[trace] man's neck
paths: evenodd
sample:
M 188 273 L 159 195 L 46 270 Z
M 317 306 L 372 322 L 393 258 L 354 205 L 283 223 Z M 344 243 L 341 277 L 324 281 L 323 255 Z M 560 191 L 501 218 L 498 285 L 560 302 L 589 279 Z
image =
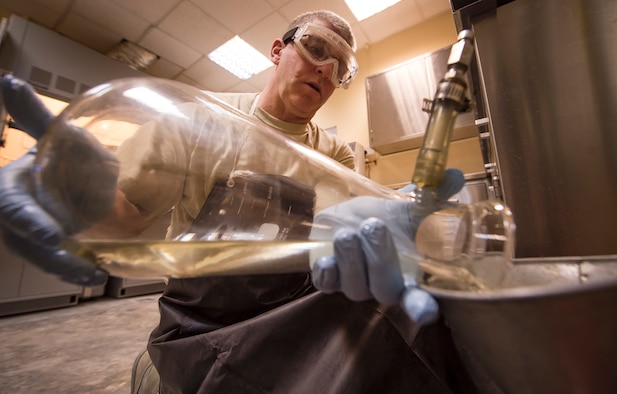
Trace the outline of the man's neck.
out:
M 277 93 L 273 90 L 266 87 L 259 96 L 257 105 L 263 110 L 272 116 L 289 123 L 301 124 L 305 124 L 309 123 L 312 117 L 297 116 L 297 115 L 289 111 L 286 105 L 282 101 Z

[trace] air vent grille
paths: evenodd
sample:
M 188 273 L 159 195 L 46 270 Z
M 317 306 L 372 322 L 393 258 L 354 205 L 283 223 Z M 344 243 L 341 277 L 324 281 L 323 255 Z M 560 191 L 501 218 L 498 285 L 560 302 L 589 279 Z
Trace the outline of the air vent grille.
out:
M 49 71 L 33 66 L 31 69 L 30 74 L 28 79 L 30 83 L 38 87 L 46 89 L 50 87 L 52 79 L 52 73 Z
M 129 77 L 142 77 L 148 75 L 130 67 L 41 26 L 12 14 L 10 18 L 6 35 L 0 47 L 0 68 L 30 82 L 35 88 L 40 93 L 65 101 L 69 101 L 92 87 L 115 79 Z

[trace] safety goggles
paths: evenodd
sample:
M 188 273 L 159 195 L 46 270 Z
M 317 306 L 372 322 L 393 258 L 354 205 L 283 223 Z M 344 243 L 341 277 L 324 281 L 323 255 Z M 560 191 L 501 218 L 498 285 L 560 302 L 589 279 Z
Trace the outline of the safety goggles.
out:
M 299 53 L 307 60 L 316 66 L 321 66 L 332 64 L 332 70 L 331 79 L 335 87 L 347 89 L 357 74 L 358 68 L 356 59 L 352 49 L 346 41 L 334 31 L 323 26 L 311 23 L 307 23 L 301 26 L 296 27 L 288 31 L 282 38 L 285 45 L 293 41 Z

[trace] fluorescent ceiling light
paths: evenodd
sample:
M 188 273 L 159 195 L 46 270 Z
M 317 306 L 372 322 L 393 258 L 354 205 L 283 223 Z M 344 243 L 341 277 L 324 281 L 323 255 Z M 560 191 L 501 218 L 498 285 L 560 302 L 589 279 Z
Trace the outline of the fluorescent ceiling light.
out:
M 208 55 L 208 58 L 236 76 L 243 80 L 247 79 L 274 65 L 270 60 L 239 37 L 240 36 L 236 36 L 216 49 Z
M 345 2 L 359 22 L 375 14 L 380 12 L 389 7 L 401 1 L 399 0 L 378 0 L 380 1 L 372 0 L 345 0 Z

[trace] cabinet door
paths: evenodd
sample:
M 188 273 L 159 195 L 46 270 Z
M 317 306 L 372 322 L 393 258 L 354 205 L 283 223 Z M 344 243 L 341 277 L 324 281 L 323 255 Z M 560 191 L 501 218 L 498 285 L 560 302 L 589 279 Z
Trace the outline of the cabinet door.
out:
M 450 50 L 450 46 L 416 58 L 378 74 L 367 77 L 366 82 L 367 106 L 369 125 L 370 146 L 379 153 L 386 154 L 418 148 L 421 146 L 429 117 L 429 113 L 422 111 L 424 99 L 433 100 L 439 81 L 445 76 Z M 473 111 L 458 114 L 451 139 L 453 140 L 472 137 L 479 135 L 474 122 L 474 115 Z M 471 102 L 471 92 L 467 94 Z
M 0 234 L 0 302 L 4 299 L 16 298 L 18 296 L 24 265 L 23 260 L 12 254 L 7 248 L 3 239 L 2 234 Z
M 27 298 L 36 297 L 48 297 L 69 294 L 81 294 L 82 290 L 81 286 L 76 285 L 65 282 L 59 279 L 55 276 L 47 273 L 35 266 L 26 262 L 24 267 L 19 296 Z
M 2 238 L 0 233 L 0 303 L 3 300 L 15 300 L 33 298 L 41 298 L 69 294 L 81 294 L 82 287 L 62 281 L 55 276 L 47 273 L 10 251 Z

